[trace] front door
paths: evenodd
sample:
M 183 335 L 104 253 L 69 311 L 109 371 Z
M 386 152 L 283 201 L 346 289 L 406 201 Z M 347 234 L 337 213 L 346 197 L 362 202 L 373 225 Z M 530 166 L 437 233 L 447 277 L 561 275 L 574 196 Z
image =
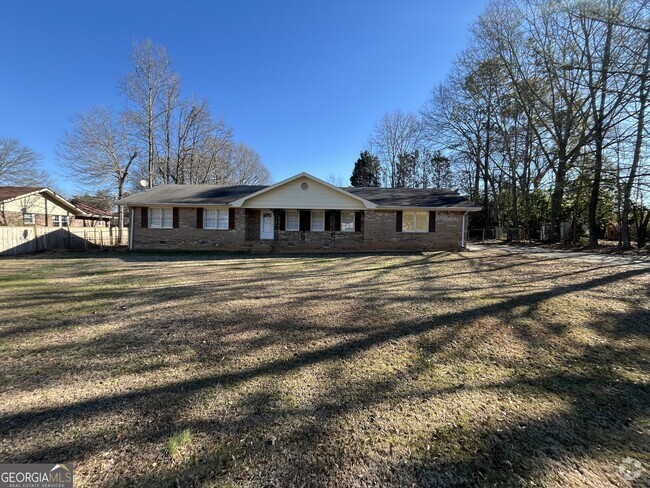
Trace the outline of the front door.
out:
M 269 210 L 261 210 L 261 221 L 260 238 L 264 240 L 265 239 L 274 239 L 274 221 L 273 212 Z

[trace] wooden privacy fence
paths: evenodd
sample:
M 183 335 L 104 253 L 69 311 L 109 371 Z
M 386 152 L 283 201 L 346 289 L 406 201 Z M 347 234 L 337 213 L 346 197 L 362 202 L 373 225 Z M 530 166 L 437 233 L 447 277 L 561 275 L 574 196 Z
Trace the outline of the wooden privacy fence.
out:
M 117 227 L 78 227 L 60 228 L 31 226 L 21 227 L 10 227 L 0 226 L 0 256 L 16 255 L 40 251 L 62 249 L 85 250 L 85 249 L 111 247 L 119 245 L 126 245 L 128 241 L 128 228 L 122 228 L 122 241 L 118 242 L 119 231 Z

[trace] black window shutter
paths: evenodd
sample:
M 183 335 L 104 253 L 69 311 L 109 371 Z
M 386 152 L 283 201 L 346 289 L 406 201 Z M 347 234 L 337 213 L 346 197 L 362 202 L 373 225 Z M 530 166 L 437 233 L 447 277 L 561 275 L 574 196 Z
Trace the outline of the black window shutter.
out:
M 396 211 L 396 232 L 402 232 L 402 223 L 403 213 L 401 210 L 397 210 L 399 211 Z
M 324 231 L 331 231 L 331 227 L 332 211 L 326 210 L 324 213 Z
M 230 208 L 229 211 L 229 228 L 230 230 L 234 230 L 235 229 L 236 209 L 234 208 Z
M 429 227 L 428 231 L 431 232 L 435 232 L 436 224 L 436 212 L 434 211 L 430 211 L 429 214 Z
M 336 210 L 335 212 L 334 210 L 335 226 L 335 230 L 337 231 L 341 231 L 341 212 L 340 210 Z
M 300 210 L 300 231 L 308 231 L 310 230 L 311 218 L 311 212 L 308 210 Z
M 178 207 L 174 207 L 173 210 L 173 228 L 179 228 L 179 222 L 180 218 L 179 213 L 179 209 Z
M 203 229 L 204 208 L 197 208 L 197 213 L 196 228 L 199 229 Z
M 284 210 L 279 210 L 279 230 L 286 230 L 286 211 Z
M 142 207 L 141 210 L 141 227 L 144 228 L 148 228 L 148 208 L 146 207 Z
M 361 232 L 361 225 L 363 213 L 362 211 L 356 211 L 355 214 L 355 232 Z

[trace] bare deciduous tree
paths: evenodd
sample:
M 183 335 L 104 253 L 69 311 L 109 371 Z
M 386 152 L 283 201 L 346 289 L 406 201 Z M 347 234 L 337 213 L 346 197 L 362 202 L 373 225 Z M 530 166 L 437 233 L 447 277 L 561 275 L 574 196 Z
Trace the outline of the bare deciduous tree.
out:
M 85 113 L 78 114 L 73 117 L 71 129 L 65 132 L 57 148 L 57 155 L 60 162 L 77 178 L 86 184 L 95 188 L 108 188 L 114 191 L 118 200 L 123 197 L 126 182 L 130 174 L 131 169 L 138 155 L 138 151 L 129 139 L 124 118 L 115 118 L 109 109 L 104 107 L 96 107 Z M 119 233 L 123 226 L 123 210 L 120 206 L 119 221 Z
M 386 186 L 394 188 L 403 183 L 403 171 L 400 173 L 400 156 L 403 161 L 406 155 L 416 152 L 422 133 L 420 121 L 414 113 L 406 113 L 398 109 L 390 113 L 386 113 L 375 125 L 369 144 L 370 148 L 378 155 L 383 166 Z
M 168 104 L 164 102 L 165 96 L 173 92 L 173 87 L 178 81 L 178 77 L 171 69 L 171 64 L 164 46 L 155 46 L 151 40 L 146 40 L 142 42 L 134 42 L 131 58 L 132 70 L 124 76 L 118 79 L 118 87 L 131 103 L 133 112 L 129 120 L 138 126 L 138 133 L 143 137 L 147 150 L 147 174 L 150 188 L 155 184 L 156 164 L 156 125 L 160 117 L 168 111 Z M 173 97 L 167 96 L 165 101 L 171 101 Z
M 8 186 L 45 186 L 47 178 L 45 174 L 40 167 L 41 156 L 31 149 L 23 145 L 16 139 L 0 136 L 0 184 Z

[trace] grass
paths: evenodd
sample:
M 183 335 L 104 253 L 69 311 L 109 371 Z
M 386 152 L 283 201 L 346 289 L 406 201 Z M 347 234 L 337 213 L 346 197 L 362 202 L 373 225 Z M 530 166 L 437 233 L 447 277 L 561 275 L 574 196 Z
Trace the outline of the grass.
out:
M 168 442 L 167 446 L 167 450 L 171 459 L 176 462 L 181 456 L 184 449 L 190 444 L 191 440 L 191 434 L 189 429 L 185 429 L 181 432 L 177 433 L 172 436 Z
M 73 462 L 77 486 L 563 486 L 636 486 L 647 482 L 650 465 L 649 369 L 650 355 L 650 270 L 641 266 L 595 264 L 550 255 L 517 253 L 491 249 L 467 253 L 252 257 L 203 254 L 61 253 L 0 260 L 0 462 Z

